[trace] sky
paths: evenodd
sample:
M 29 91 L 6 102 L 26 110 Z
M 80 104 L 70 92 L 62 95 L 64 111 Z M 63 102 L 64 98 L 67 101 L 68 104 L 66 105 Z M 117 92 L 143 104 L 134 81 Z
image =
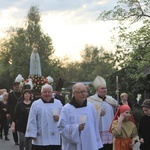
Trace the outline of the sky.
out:
M 98 21 L 97 19 L 100 13 L 105 10 L 109 10 L 113 8 L 116 4 L 116 0 L 7 0 L 3 1 L 1 0 L 0 11 L 0 37 L 3 37 L 6 32 L 10 26 L 15 27 L 22 27 L 25 23 L 27 14 L 31 6 L 35 5 L 39 7 L 41 18 L 41 27 L 44 33 L 49 35 L 52 39 L 53 44 L 55 51 L 54 55 L 61 58 L 62 57 L 67 56 L 74 60 L 80 60 L 80 53 L 85 47 L 87 45 L 99 47 L 103 47 L 107 50 L 113 50 L 113 44 L 111 41 L 112 32 L 111 31 L 115 24 L 111 22 Z

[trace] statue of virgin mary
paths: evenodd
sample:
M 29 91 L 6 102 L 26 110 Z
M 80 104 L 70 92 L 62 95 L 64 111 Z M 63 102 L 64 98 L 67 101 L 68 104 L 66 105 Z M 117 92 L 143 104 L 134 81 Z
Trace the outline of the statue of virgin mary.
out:
M 30 57 L 30 76 L 36 75 L 41 76 L 42 76 L 41 71 L 40 57 L 38 53 L 38 45 L 36 44 L 33 45 L 33 50 Z

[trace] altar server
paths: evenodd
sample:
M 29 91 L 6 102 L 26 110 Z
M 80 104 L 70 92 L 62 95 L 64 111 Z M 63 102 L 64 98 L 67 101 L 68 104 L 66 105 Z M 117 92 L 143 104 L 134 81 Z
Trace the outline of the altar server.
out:
M 97 150 L 102 148 L 103 147 L 99 133 L 98 128 L 98 124 L 96 118 L 96 112 L 93 106 L 90 102 L 87 102 L 87 93 L 85 85 L 81 83 L 78 83 L 73 86 L 72 91 L 73 96 L 72 97 L 69 103 L 66 104 L 62 109 L 59 122 L 58 123 L 58 128 L 62 138 L 62 150 Z
M 33 102 L 33 103 L 30 110 L 27 127 L 26 132 L 26 137 L 31 137 L 32 139 L 32 150 L 60 150 L 60 135 L 57 128 L 57 124 L 59 119 L 59 116 L 62 106 L 61 102 L 59 100 L 52 98 L 52 86 L 48 84 L 46 84 L 42 86 L 41 93 L 41 98 Z

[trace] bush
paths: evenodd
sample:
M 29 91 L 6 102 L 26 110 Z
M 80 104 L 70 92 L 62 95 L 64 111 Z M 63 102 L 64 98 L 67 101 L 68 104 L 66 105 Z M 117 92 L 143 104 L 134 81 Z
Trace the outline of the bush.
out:
M 140 108 L 136 108 L 134 107 L 132 111 L 132 113 L 134 117 L 136 124 L 137 128 L 138 128 L 140 120 L 143 114 L 143 112 Z

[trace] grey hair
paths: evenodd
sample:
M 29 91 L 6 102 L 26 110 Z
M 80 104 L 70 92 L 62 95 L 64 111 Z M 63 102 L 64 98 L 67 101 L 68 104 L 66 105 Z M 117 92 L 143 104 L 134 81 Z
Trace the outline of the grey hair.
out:
M 46 83 L 46 84 L 42 86 L 41 91 L 42 93 L 43 91 L 43 89 L 50 89 L 52 93 L 53 91 L 53 87 L 50 85 Z
M 74 92 L 78 86 L 86 86 L 82 83 L 78 83 L 74 84 L 72 88 L 72 92 Z

